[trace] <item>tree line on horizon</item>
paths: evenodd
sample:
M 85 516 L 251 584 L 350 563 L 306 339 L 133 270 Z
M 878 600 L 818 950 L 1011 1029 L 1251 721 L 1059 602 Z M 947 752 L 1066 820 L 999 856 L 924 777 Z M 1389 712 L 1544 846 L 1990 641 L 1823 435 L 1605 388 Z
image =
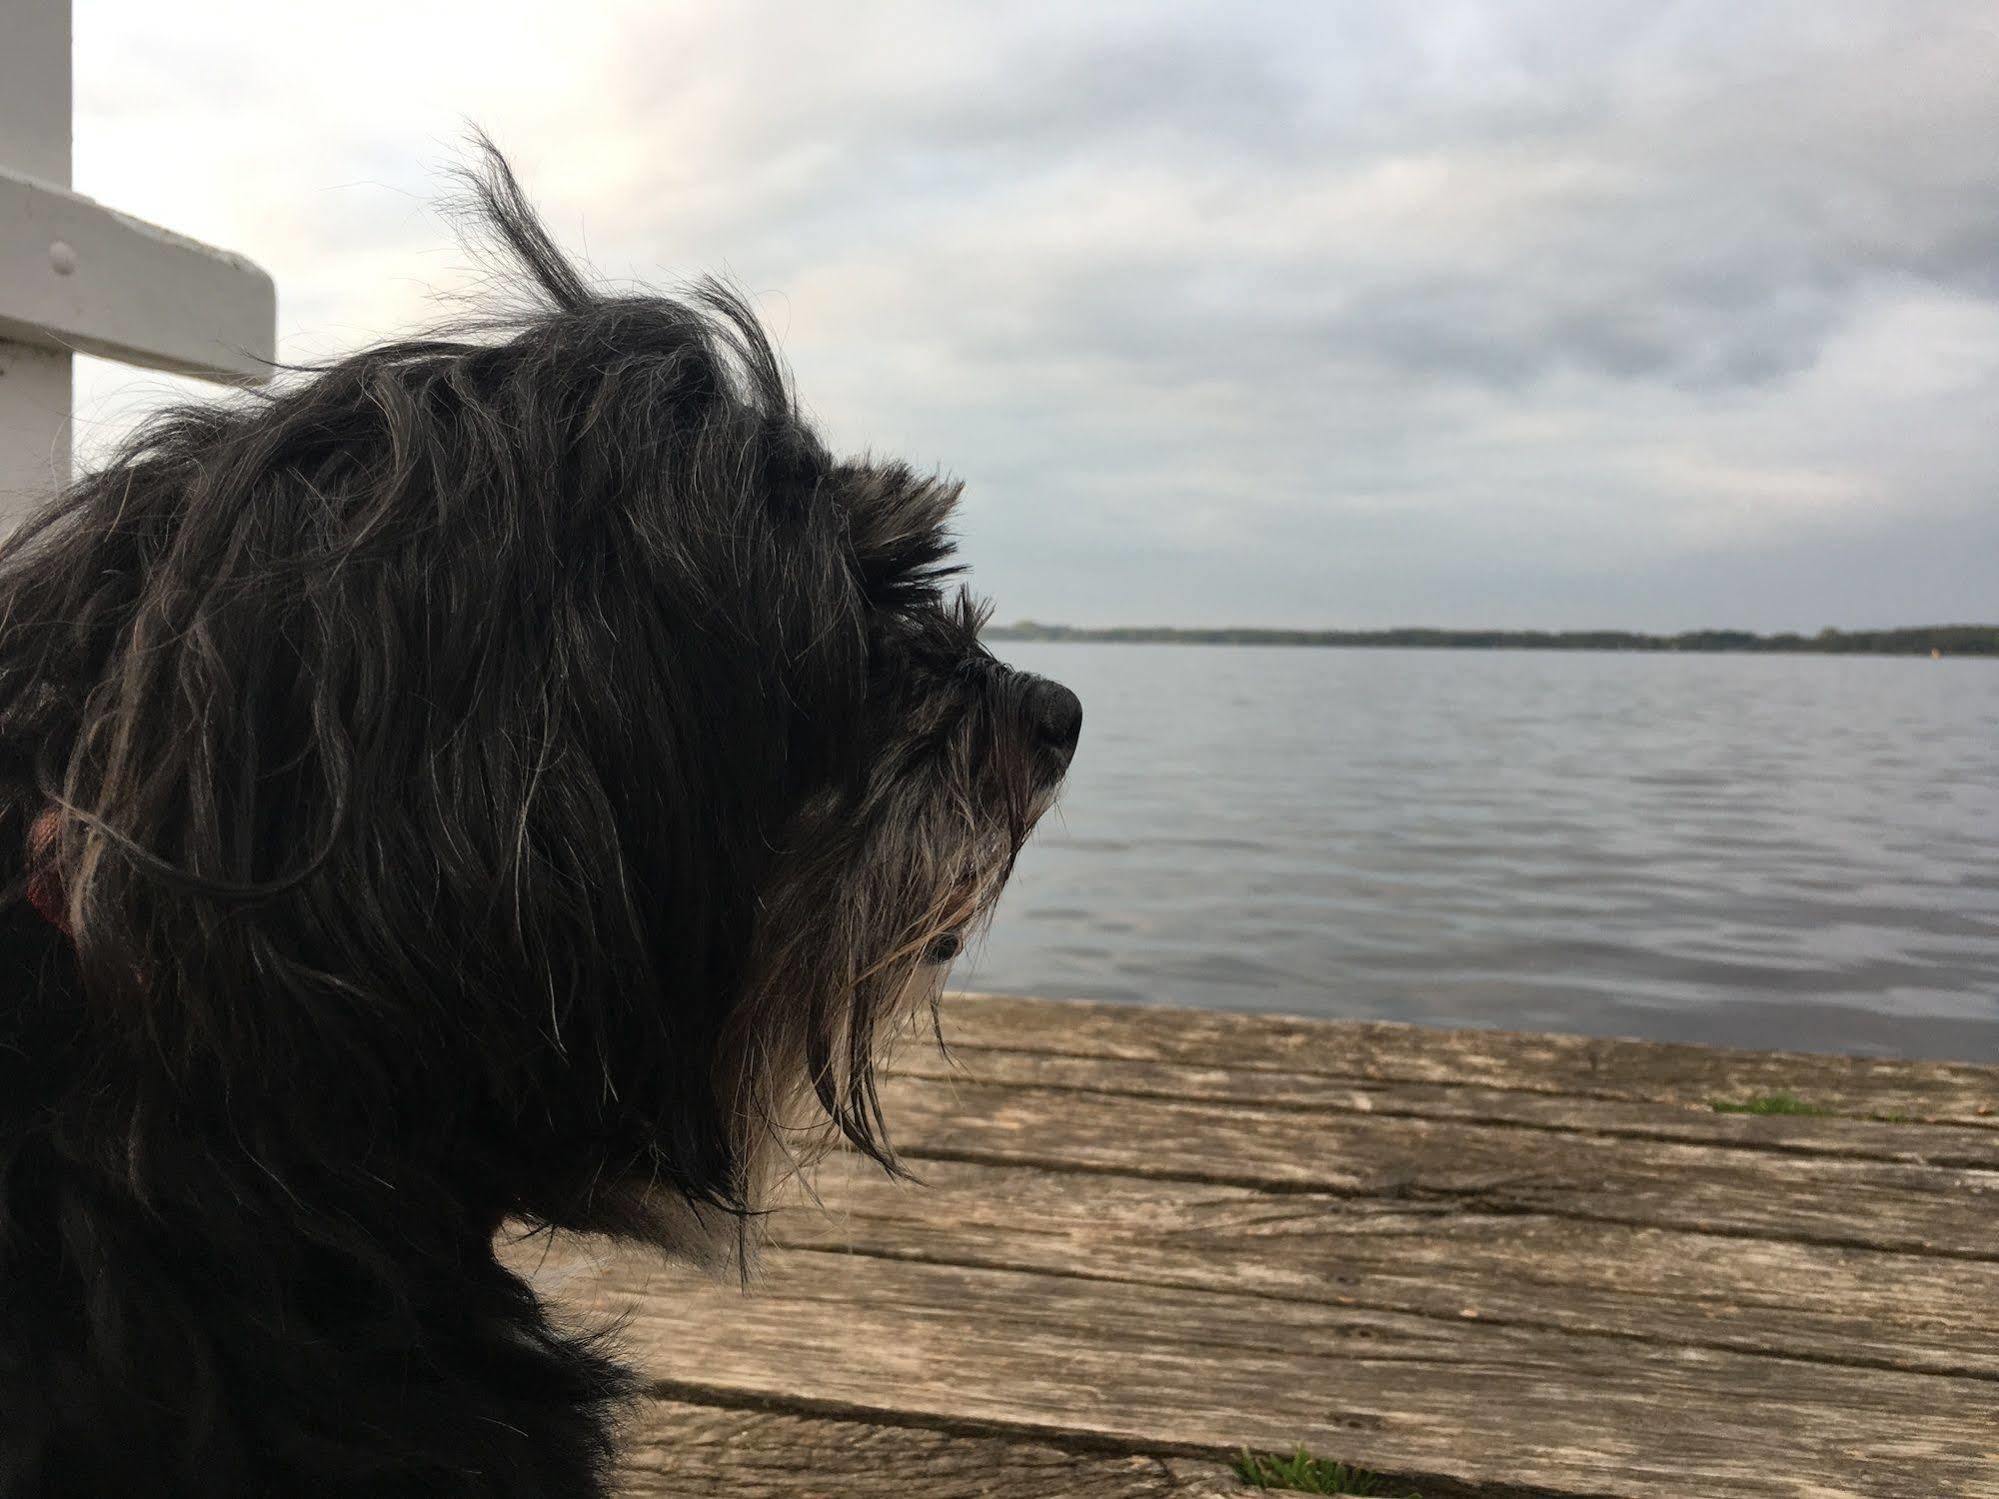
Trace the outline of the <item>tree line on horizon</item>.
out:
M 1010 625 L 989 627 L 984 634 L 997 640 L 1467 649 L 1506 649 L 1726 653 L 1733 652 L 1976 656 L 1999 656 L 1999 625 L 1953 625 L 1850 631 L 1828 628 L 1812 635 L 1709 629 L 1666 635 L 1604 630 L 1559 632 L 1485 629 L 1398 628 L 1375 630 L 1320 630 L 1243 627 L 1211 628 L 1153 627 L 1080 627 L 1023 620 Z

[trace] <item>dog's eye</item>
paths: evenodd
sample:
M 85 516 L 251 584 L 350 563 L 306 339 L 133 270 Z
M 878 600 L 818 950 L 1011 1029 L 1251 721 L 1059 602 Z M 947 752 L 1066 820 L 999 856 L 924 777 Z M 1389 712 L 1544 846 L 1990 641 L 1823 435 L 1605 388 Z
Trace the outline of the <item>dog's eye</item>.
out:
M 955 932 L 947 932 L 933 939 L 925 950 L 924 961 L 930 964 L 937 965 L 949 963 L 962 951 L 963 943 L 961 936 Z

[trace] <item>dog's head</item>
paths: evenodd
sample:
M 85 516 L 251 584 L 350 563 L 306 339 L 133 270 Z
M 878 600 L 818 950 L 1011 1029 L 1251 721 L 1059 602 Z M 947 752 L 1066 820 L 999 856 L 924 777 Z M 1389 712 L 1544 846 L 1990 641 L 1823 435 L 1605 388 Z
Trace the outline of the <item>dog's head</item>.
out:
M 151 1199 L 170 1198 L 192 1162 L 244 1156 L 291 1193 L 388 1191 L 478 1224 L 509 1214 L 686 1244 L 689 1204 L 733 1224 L 805 1115 L 891 1163 L 874 1089 L 885 1031 L 935 993 L 950 959 L 990 908 L 1076 746 L 1081 708 L 1065 688 L 1003 667 L 979 645 L 980 610 L 950 589 L 952 484 L 889 462 L 835 460 L 800 416 L 783 369 L 747 305 L 713 283 L 682 299 L 599 291 L 559 254 L 494 155 L 478 203 L 535 301 L 502 329 L 384 345 L 314 371 L 251 403 L 177 410 L 21 529 L 0 556 L 0 864 L 14 879 L 1 898 L 56 884 L 70 945 L 5 1022 L 71 1152 L 94 1154 Z

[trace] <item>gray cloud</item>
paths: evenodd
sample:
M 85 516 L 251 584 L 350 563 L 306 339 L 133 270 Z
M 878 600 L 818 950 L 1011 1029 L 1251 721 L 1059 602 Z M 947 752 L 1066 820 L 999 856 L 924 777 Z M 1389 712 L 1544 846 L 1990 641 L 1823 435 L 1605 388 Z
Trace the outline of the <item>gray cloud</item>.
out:
M 967 549 L 1002 613 L 1081 621 L 1747 625 L 1778 629 L 1992 614 L 1996 456 L 1986 439 L 1999 388 L 1999 26 L 1970 6 L 1935 3 L 1390 5 L 612 6 L 557 20 L 502 6 L 470 34 L 453 6 L 397 6 L 393 48 L 367 23 L 297 33 L 246 8 L 195 4 L 165 20 L 122 0 L 79 18 L 79 177 L 86 191 L 256 255 L 278 276 L 289 349 L 320 354 L 401 328 L 468 273 L 426 202 L 463 114 L 510 146 L 560 231 L 614 278 L 726 269 L 762 297 L 834 439 L 943 463 L 968 479 Z M 145 404 L 97 368 L 83 382 L 96 442 Z

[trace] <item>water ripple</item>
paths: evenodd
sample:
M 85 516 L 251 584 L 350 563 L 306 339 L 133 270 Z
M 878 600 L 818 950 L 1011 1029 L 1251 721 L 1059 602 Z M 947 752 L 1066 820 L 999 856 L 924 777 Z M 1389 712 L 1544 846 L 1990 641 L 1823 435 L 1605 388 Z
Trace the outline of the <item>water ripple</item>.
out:
M 990 937 L 959 980 L 971 987 L 1314 1014 L 1567 1030 L 1737 1044 L 1999 1060 L 1999 664 L 1961 661 L 1011 644 L 1008 657 L 1068 682 L 1085 700 L 1089 725 L 1063 806 L 1026 852 Z

